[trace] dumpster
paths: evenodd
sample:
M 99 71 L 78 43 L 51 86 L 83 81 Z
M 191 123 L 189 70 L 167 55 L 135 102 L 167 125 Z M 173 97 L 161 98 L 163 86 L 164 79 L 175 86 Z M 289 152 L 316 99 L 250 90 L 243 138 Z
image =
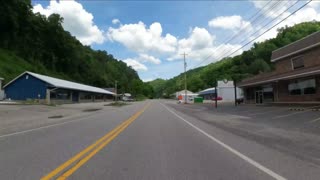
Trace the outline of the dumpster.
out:
M 194 99 L 194 103 L 203 103 L 203 97 L 195 97 Z

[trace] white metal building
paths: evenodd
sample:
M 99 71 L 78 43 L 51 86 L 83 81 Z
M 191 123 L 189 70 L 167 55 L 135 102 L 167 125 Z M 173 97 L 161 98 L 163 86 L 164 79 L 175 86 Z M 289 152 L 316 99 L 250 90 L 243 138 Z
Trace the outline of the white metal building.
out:
M 235 98 L 235 94 L 234 85 L 233 81 L 225 81 L 227 82 L 222 81 L 218 81 L 217 84 L 217 95 L 222 98 L 221 102 L 234 102 Z M 203 97 L 204 97 L 205 100 L 212 100 L 215 96 L 216 91 L 214 87 L 213 88 L 209 88 L 199 92 L 199 95 Z M 242 98 L 243 96 L 242 90 L 239 88 L 237 88 L 237 98 Z
M 177 100 L 180 95 L 184 95 L 185 94 L 185 90 L 180 90 L 182 91 L 179 91 L 175 93 L 174 92 L 175 95 L 175 97 Z M 194 92 L 187 90 L 187 95 L 192 94 L 194 94 Z

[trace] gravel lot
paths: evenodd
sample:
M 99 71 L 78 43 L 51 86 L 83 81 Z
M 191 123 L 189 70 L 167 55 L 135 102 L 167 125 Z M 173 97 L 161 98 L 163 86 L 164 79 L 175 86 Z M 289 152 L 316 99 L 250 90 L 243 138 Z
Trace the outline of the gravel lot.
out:
M 78 119 L 82 117 L 86 117 L 104 110 L 108 110 L 117 109 L 117 107 L 109 106 L 105 106 L 106 104 L 110 104 L 110 102 L 101 102 L 97 103 L 89 103 L 71 104 L 67 104 L 55 106 L 39 105 L 0 105 L 0 135 L 17 132 L 40 127 L 54 124 L 72 120 Z

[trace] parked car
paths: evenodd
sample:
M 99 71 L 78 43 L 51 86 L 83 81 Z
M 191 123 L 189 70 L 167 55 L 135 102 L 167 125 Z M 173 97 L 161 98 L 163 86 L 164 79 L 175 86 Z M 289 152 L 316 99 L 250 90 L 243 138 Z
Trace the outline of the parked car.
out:
M 239 104 L 243 103 L 244 101 L 244 99 L 242 98 L 237 98 L 236 103 Z
M 217 97 L 217 101 L 219 101 L 223 100 L 223 98 L 219 96 Z M 214 96 L 212 99 L 214 102 L 216 100 Z

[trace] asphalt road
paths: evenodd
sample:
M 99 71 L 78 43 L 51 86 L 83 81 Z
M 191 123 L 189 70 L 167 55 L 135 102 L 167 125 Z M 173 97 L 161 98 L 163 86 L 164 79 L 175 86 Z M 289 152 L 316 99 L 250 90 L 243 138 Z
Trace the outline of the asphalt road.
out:
M 161 180 L 188 179 L 192 180 L 219 179 L 255 180 L 260 179 L 320 179 L 320 166 L 314 161 L 297 157 L 293 154 L 273 147 L 271 142 L 259 141 L 225 129 L 214 124 L 209 123 L 203 119 L 222 119 L 229 116 L 212 116 L 205 107 L 193 107 L 186 105 L 178 105 L 171 101 L 155 100 L 136 103 L 111 110 L 103 110 L 79 120 L 36 129 L 6 136 L 0 134 L 0 179 L 10 180 L 15 179 L 28 180 L 41 179 L 99 179 Z

